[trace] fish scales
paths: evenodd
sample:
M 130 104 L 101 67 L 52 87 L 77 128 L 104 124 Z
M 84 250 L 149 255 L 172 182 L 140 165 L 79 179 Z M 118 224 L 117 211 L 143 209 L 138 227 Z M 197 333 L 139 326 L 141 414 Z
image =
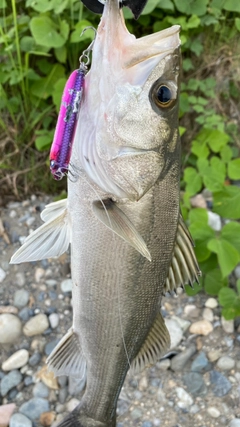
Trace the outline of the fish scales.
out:
M 118 396 L 130 366 L 133 372 L 138 372 L 156 362 L 170 346 L 170 337 L 160 312 L 162 295 L 166 292 L 175 292 L 177 287 L 197 280 L 200 273 L 192 246 L 192 239 L 182 219 L 179 207 L 180 143 L 178 127 L 179 77 L 180 69 L 179 26 L 174 26 L 155 34 L 137 39 L 127 31 L 117 0 L 107 0 L 94 44 L 91 71 L 85 76 L 85 89 L 82 100 L 69 167 L 68 198 L 48 205 L 41 214 L 44 224 L 30 235 L 20 249 L 12 256 L 11 263 L 17 263 L 59 256 L 71 245 L 73 325 L 48 357 L 47 363 L 55 375 L 68 375 L 84 379 L 86 383 L 85 391 L 79 405 L 60 423 L 58 427 L 114 427 L 116 423 L 116 408 Z

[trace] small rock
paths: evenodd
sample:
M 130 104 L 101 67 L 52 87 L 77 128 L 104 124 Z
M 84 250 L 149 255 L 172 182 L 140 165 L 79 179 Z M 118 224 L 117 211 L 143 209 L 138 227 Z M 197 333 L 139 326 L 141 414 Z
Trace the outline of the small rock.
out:
M 44 351 L 44 348 L 46 344 L 46 338 L 42 336 L 43 337 L 38 337 L 37 339 L 33 339 L 31 343 L 31 349 L 34 349 L 32 350 L 37 351 L 41 353 Z
M 208 414 L 213 418 L 217 418 L 219 417 L 221 413 L 220 412 L 217 408 L 213 407 L 209 407 L 207 410 Z
M 58 384 L 57 379 L 52 371 L 48 371 L 48 368 L 45 364 L 41 370 L 36 373 L 36 378 L 39 378 L 45 385 L 51 389 L 58 390 Z
M 69 400 L 66 405 L 66 408 L 68 412 L 71 412 L 79 405 L 80 401 L 78 399 L 74 398 L 73 398 Z
M 225 395 L 230 391 L 232 387 L 231 384 L 227 378 L 219 372 L 214 370 L 210 372 L 210 380 L 212 387 L 213 392 L 215 396 L 220 397 L 224 396 Z
M 204 352 L 200 352 L 197 356 L 193 362 L 191 366 L 191 371 L 200 372 L 201 372 L 207 368 L 209 364 L 208 360 Z
M 49 356 L 52 351 L 56 346 L 59 343 L 60 339 L 56 339 L 52 341 L 51 341 L 48 343 L 46 345 L 44 350 L 46 355 Z
M 214 320 L 214 317 L 212 309 L 205 307 L 207 308 L 204 308 L 202 316 L 204 317 L 202 318 L 208 321 L 211 322 Z
M 65 293 L 67 292 L 71 292 L 72 290 L 72 279 L 64 279 L 66 280 L 62 281 L 60 287 L 61 285 L 61 291 Z
M 142 417 L 142 412 L 140 408 L 135 408 L 135 410 L 134 408 L 130 414 L 132 419 L 135 420 L 136 420 Z
M 183 378 L 184 382 L 187 387 L 188 391 L 194 396 L 199 396 L 204 395 L 207 393 L 207 389 L 203 378 L 199 373 L 195 372 L 192 372 L 185 374 Z
M 34 397 L 25 403 L 20 406 L 19 411 L 25 415 L 33 421 L 39 419 L 42 413 L 50 411 L 49 410 L 49 403 L 46 399 Z
M 191 198 L 190 201 L 192 207 L 198 208 L 202 208 L 206 209 L 207 208 L 207 204 L 205 198 L 201 195 L 203 194 L 197 194 L 197 195 Z
M 29 359 L 29 364 L 30 366 L 34 366 L 38 365 L 41 360 L 41 353 L 37 352 L 34 352 L 32 356 Z
M 20 289 L 16 291 L 14 295 L 14 306 L 20 309 L 24 307 L 28 304 L 29 298 L 29 292 L 27 290 L 23 289 Z
M 221 356 L 221 351 L 219 350 L 211 350 L 210 352 L 209 350 L 208 357 L 208 358 L 210 362 L 214 362 L 218 360 Z
M 2 396 L 6 396 L 9 391 L 20 383 L 22 379 L 22 374 L 17 370 L 13 370 L 8 374 L 6 375 L 2 378 L 0 386 L 1 394 Z
M 179 407 L 182 409 L 183 409 L 187 408 L 193 404 L 193 400 L 191 396 L 182 388 L 181 387 L 177 387 L 176 390 L 177 396 L 179 400 L 177 403 L 178 407 Z
M 219 215 L 211 211 L 207 211 L 208 215 L 208 224 L 212 229 L 216 231 L 220 231 L 222 227 L 221 218 Z
M 22 327 L 21 322 L 16 315 L 5 313 L 7 314 L 1 314 L 0 317 L 0 344 L 11 343 L 15 343 L 16 341 L 20 336 L 22 332 Z
M 171 359 L 171 369 L 174 371 L 182 371 L 182 370 L 188 361 L 196 351 L 196 347 L 193 343 L 193 345 L 191 345 L 179 354 L 175 356 Z
M 218 303 L 216 299 L 211 297 L 212 298 L 208 298 L 205 303 L 205 307 L 212 309 L 216 308 L 218 305 Z
M 44 412 L 46 413 L 42 413 L 40 417 L 40 423 L 45 427 L 51 426 L 51 425 L 55 419 L 55 413 L 53 412 Z
M 184 314 L 189 317 L 192 318 L 197 318 L 199 316 L 200 312 L 199 308 L 198 308 L 193 304 L 187 304 L 184 308 Z
M 58 328 L 57 327 L 59 324 L 59 314 L 55 313 L 53 313 L 49 315 L 49 322 L 52 329 Z
M 194 322 L 190 327 L 189 332 L 195 334 L 203 335 L 205 336 L 209 334 L 213 331 L 213 327 L 211 323 L 209 321 L 205 320 L 199 320 L 201 321 Z
M 236 278 L 239 279 L 240 277 L 240 265 L 238 265 L 235 269 L 234 271 L 235 273 Z
M 163 360 L 162 360 L 156 363 L 156 367 L 161 370 L 165 371 L 170 368 L 171 364 L 170 360 L 168 358 Z
M 227 320 L 223 317 L 222 316 L 221 321 L 223 330 L 227 333 L 233 333 L 234 331 L 234 320 Z
M 41 313 L 38 314 L 30 319 L 24 326 L 23 331 L 26 336 L 32 336 L 36 335 L 41 334 L 49 327 L 48 319 L 46 315 Z
M 32 427 L 32 421 L 24 415 L 20 413 L 15 413 L 11 418 L 10 422 L 10 426 L 8 427 Z
M 49 394 L 49 390 L 47 386 L 43 383 L 41 381 L 37 383 L 36 383 L 33 388 L 33 396 L 35 397 L 48 398 Z
M 183 332 L 177 321 L 172 319 L 165 319 L 165 323 L 170 335 L 171 344 L 170 349 L 171 349 L 178 346 L 178 345 L 181 341 L 183 336 Z
M 7 404 L 0 406 L 0 427 L 8 427 L 12 413 L 13 413 L 16 407 L 17 406 L 13 403 L 9 403 L 11 404 Z
M 19 313 L 18 315 L 20 319 L 24 322 L 27 322 L 31 316 L 30 315 L 31 311 L 28 307 L 24 307 Z
M 17 272 L 16 275 L 16 282 L 17 286 L 22 287 L 25 285 L 26 281 L 26 280 L 25 276 L 23 272 Z
M 153 427 L 153 425 L 151 421 L 145 421 L 142 423 L 142 427 Z
M 174 321 L 175 319 L 181 328 L 183 332 L 186 332 L 191 324 L 191 322 L 185 319 L 183 319 L 177 316 L 173 316 L 171 317 Z
M 28 361 L 29 357 L 29 354 L 27 350 L 26 349 L 23 349 L 19 350 L 10 356 L 7 360 L 3 362 L 2 367 L 3 371 L 11 371 L 11 370 L 20 368 L 26 365 Z
M 9 306 L 0 306 L 0 314 L 10 313 L 11 314 L 16 314 L 18 313 L 18 309 L 16 307 L 8 305 Z
M 45 275 L 45 270 L 42 268 L 38 267 L 35 272 L 35 281 L 38 283 L 40 283 L 42 279 Z
M 6 277 L 6 273 L 1 267 L 0 269 L 0 283 L 2 283 Z
M 144 377 L 143 375 L 139 381 L 139 385 L 138 387 L 140 391 L 143 391 L 147 389 L 149 385 L 148 383 L 148 379 L 146 375 L 144 375 Z
M 235 360 L 228 356 L 223 356 L 221 357 L 220 357 L 217 363 L 217 367 L 222 370 L 228 370 L 232 369 L 235 365 Z
M 232 420 L 230 421 L 232 422 L 230 422 L 228 427 L 240 427 L 240 418 L 236 418 Z

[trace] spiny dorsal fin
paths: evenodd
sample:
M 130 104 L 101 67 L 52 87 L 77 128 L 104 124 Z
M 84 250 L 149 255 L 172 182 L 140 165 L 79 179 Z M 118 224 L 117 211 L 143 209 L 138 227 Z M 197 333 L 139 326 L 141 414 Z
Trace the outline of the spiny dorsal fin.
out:
M 169 273 L 165 283 L 164 289 L 164 293 L 169 292 L 171 293 L 176 291 L 177 287 L 183 287 L 185 283 L 191 285 L 196 281 L 199 283 L 198 277 L 201 276 L 201 271 L 200 271 L 193 247 L 193 241 L 191 236 L 183 220 L 180 214 L 176 237 L 171 264 L 169 268 Z
M 143 239 L 136 229 L 132 223 L 119 207 L 114 202 L 109 199 L 105 200 L 99 201 L 93 201 L 93 211 L 97 218 L 106 226 L 114 232 L 132 246 L 142 255 L 151 261 L 151 256 Z
M 170 336 L 161 313 L 158 313 L 157 317 L 149 332 L 145 341 L 141 349 L 136 357 L 133 361 L 131 365 L 131 370 L 134 374 L 140 372 L 146 367 L 155 364 L 167 351 L 170 347 Z
M 47 363 L 50 370 L 54 372 L 55 376 L 67 375 L 74 376 L 78 378 L 83 378 L 86 373 L 86 361 L 82 353 L 81 347 L 77 336 L 71 328 L 63 337 L 50 354 L 47 359 Z
M 24 262 L 36 261 L 48 258 L 58 257 L 67 251 L 71 238 L 71 231 L 68 212 L 66 206 L 66 201 L 61 201 L 61 203 L 57 202 L 47 205 L 41 216 L 45 223 L 29 235 L 26 239 L 24 243 L 16 252 L 12 257 L 10 261 L 11 264 L 18 264 Z

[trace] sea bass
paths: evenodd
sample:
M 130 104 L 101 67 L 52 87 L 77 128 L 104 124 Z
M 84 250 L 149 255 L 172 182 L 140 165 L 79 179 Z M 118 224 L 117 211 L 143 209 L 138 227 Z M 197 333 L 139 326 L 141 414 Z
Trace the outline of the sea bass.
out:
M 60 427 L 114 427 L 116 423 L 116 403 L 129 367 L 135 373 L 156 362 L 169 349 L 170 337 L 160 311 L 162 294 L 198 279 L 199 268 L 194 254 L 192 240 L 182 219 L 179 208 L 180 144 L 178 129 L 178 115 L 180 56 L 179 26 L 175 26 L 151 35 L 136 39 L 126 28 L 122 12 L 119 8 L 118 0 L 106 0 L 103 15 L 99 25 L 93 49 L 91 71 L 85 76 L 85 86 L 71 155 L 67 199 L 48 205 L 42 213 L 43 225 L 29 236 L 23 245 L 13 256 L 11 262 L 17 263 L 59 256 L 71 245 L 73 323 L 71 328 L 48 357 L 49 368 L 57 375 L 67 375 L 86 378 L 86 388 L 80 404 L 60 423 Z

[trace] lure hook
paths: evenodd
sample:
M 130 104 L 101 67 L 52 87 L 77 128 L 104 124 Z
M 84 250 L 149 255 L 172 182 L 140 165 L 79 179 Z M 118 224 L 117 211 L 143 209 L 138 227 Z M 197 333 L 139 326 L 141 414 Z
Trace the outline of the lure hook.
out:
M 85 31 L 90 29 L 94 31 L 95 35 L 94 34 L 94 38 L 90 44 L 82 53 L 82 54 L 79 59 L 80 65 L 86 66 L 88 65 L 90 61 L 90 57 L 89 55 L 93 48 L 97 33 L 97 30 L 92 26 L 88 26 L 83 29 L 81 34 L 80 37 L 85 33 Z

